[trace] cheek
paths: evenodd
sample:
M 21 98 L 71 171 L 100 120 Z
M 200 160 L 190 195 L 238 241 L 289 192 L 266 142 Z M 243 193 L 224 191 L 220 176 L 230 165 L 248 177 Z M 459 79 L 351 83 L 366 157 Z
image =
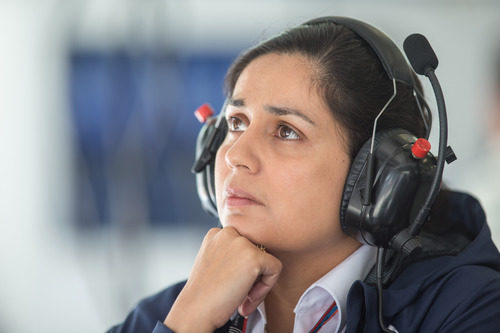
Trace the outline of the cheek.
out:
M 295 219 L 315 221 L 319 222 L 319 226 L 323 220 L 327 224 L 339 225 L 339 211 L 341 198 L 348 169 L 348 161 L 344 160 L 336 160 L 334 156 L 331 163 L 311 163 L 311 167 L 306 169 L 292 168 L 283 173 L 281 190 L 278 196 L 285 199 L 279 204 L 281 212 L 287 215 L 289 219 Z
M 299 163 L 293 167 L 282 168 L 280 176 L 276 173 L 268 179 L 267 188 L 276 190 L 269 193 L 273 198 L 269 226 L 271 226 L 270 234 L 274 237 L 272 241 L 276 246 L 289 249 L 306 248 L 313 246 L 319 246 L 339 242 L 345 237 L 340 225 L 340 218 L 339 209 L 345 180 L 348 170 L 348 162 L 337 161 L 334 156 L 333 163 L 324 163 L 324 161 L 311 161 L 307 164 Z

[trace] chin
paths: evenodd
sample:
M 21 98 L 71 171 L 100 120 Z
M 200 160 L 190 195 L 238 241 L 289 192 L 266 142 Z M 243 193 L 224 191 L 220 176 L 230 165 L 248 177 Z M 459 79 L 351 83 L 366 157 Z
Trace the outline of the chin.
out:
M 257 219 L 242 215 L 230 214 L 232 215 L 226 215 L 221 221 L 222 227 L 232 227 L 236 229 L 241 235 L 248 239 L 253 243 L 258 244 L 263 244 L 265 236 L 269 237 L 269 233 L 264 230 L 264 225 L 260 223 L 256 223 Z

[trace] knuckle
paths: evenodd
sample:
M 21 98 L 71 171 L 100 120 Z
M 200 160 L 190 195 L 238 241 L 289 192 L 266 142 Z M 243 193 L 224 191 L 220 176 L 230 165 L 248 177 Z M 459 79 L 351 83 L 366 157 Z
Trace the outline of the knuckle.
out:
M 204 238 L 204 240 L 205 242 L 210 240 L 214 238 L 221 230 L 222 229 L 216 228 L 211 228 L 206 234 Z
M 253 251 L 253 247 L 250 241 L 244 237 L 242 236 L 238 236 L 240 237 L 237 237 L 233 240 L 235 249 L 236 250 L 246 257 L 251 255 Z
M 250 270 L 250 275 L 256 278 L 261 274 L 261 271 L 260 266 L 254 265 L 256 266 L 251 267 Z
M 282 271 L 283 267 L 283 265 L 281 261 L 277 259 L 276 260 L 276 267 L 278 272 L 280 273 Z
M 229 227 L 224 227 L 222 230 L 223 233 L 228 235 L 239 236 L 237 229 L 231 226 L 227 226 Z
M 259 266 L 260 259 L 260 255 L 261 255 L 257 249 L 251 244 L 249 246 L 248 242 L 245 242 L 242 253 L 246 261 L 251 264 Z

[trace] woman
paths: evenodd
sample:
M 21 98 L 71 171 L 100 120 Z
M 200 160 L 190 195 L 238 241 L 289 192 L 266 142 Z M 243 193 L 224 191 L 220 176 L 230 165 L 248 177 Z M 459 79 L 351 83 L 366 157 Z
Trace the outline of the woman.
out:
M 241 55 L 230 68 L 227 77 L 227 105 L 223 113 L 229 130 L 217 152 L 215 163 L 215 181 L 217 210 L 223 229 L 212 228 L 205 237 L 187 282 L 175 285 L 141 302 L 121 326 L 114 327 L 111 331 L 200 332 L 357 332 L 378 332 L 382 329 L 403 332 L 455 332 L 468 331 L 493 332 L 500 327 L 500 256 L 491 240 L 483 212 L 476 201 L 467 195 L 443 191 L 420 237 L 423 249 L 420 255 L 401 259 L 397 252 L 388 259 L 399 263 L 385 286 L 383 302 L 379 305 L 372 275 L 377 250 L 342 231 L 339 215 L 345 183 L 353 160 L 365 141 L 371 138 L 375 118 L 393 94 L 394 86 L 374 52 L 362 38 L 341 24 L 326 20 L 299 26 L 262 43 Z M 397 82 L 397 93 L 378 121 L 377 131 L 393 128 L 404 129 L 420 137 L 425 137 L 430 115 L 421 113 L 410 86 Z

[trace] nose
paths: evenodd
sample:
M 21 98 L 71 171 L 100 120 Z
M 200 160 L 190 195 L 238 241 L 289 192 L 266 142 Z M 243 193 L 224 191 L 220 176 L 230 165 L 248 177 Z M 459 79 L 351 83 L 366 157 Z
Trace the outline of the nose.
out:
M 228 143 L 227 149 L 225 153 L 225 162 L 228 167 L 233 170 L 241 169 L 251 173 L 257 173 L 260 168 L 260 159 L 259 152 L 260 146 L 257 132 L 249 127 L 236 138 Z

